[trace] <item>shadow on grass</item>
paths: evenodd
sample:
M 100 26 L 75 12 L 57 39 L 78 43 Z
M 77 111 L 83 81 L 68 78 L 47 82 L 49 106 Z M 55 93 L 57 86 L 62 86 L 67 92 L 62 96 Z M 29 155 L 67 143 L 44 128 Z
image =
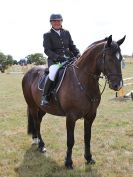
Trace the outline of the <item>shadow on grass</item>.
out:
M 64 166 L 60 166 L 47 155 L 47 152 L 46 154 L 42 154 L 34 149 L 36 148 L 32 146 L 29 150 L 25 153 L 24 158 L 22 163 L 19 167 L 15 168 L 15 172 L 17 173 L 19 177 L 101 177 L 101 175 L 96 172 L 98 171 L 94 168 L 90 166 L 86 165 L 85 168 L 86 169 L 78 169 L 74 168 L 74 170 L 67 170 Z

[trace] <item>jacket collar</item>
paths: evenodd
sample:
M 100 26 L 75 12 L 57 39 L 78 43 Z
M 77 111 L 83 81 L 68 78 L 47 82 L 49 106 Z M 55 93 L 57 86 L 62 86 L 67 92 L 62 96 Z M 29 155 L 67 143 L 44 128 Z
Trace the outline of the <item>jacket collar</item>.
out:
M 60 30 L 60 36 L 52 27 L 50 31 L 56 35 L 56 36 L 61 37 L 62 37 L 63 33 L 63 29 Z

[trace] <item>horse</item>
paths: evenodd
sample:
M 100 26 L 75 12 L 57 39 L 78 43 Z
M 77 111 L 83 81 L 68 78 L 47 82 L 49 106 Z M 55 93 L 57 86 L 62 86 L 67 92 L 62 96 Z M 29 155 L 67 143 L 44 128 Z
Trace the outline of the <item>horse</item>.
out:
M 38 147 L 40 152 L 45 152 L 46 150 L 45 144 L 41 136 L 40 127 L 43 116 L 47 113 L 58 116 L 66 116 L 67 145 L 66 155 L 64 163 L 67 169 L 73 169 L 72 151 L 74 144 L 74 131 L 75 125 L 77 120 L 83 118 L 84 120 L 84 158 L 88 164 L 94 164 L 95 160 L 92 158 L 91 149 L 91 130 L 92 124 L 95 118 L 97 113 L 97 109 L 100 103 L 101 95 L 99 85 L 99 80 L 102 74 L 104 75 L 110 89 L 116 91 L 120 90 L 123 85 L 123 81 L 122 77 L 121 66 L 122 56 L 120 46 L 124 41 L 126 36 L 117 41 L 112 41 L 112 34 L 110 36 L 104 39 L 97 41 L 93 43 L 85 50 L 81 56 L 67 67 L 66 72 L 57 93 L 58 101 L 55 98 L 54 94 L 51 95 L 51 99 L 48 105 L 44 106 L 40 106 L 40 101 L 42 96 L 42 92 L 38 88 L 38 83 L 40 79 L 44 74 L 45 68 L 38 66 L 36 66 L 29 70 L 24 76 L 22 80 L 22 88 L 24 97 L 27 104 L 28 130 L 28 134 L 32 134 L 32 139 L 38 143 Z

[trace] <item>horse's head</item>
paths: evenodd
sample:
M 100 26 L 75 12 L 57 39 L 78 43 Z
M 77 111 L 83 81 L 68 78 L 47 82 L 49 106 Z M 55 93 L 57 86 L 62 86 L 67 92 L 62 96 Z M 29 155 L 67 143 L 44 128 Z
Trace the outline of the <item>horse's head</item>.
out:
M 122 58 L 121 51 L 119 46 L 124 42 L 125 38 L 125 36 L 121 39 L 116 42 L 114 41 L 112 41 L 112 35 L 107 38 L 105 44 L 104 42 L 103 56 L 101 61 L 103 61 L 100 63 L 101 67 L 100 67 L 103 74 L 104 74 L 108 81 L 109 85 L 110 88 L 116 91 L 118 91 L 123 85 L 122 75 L 121 70 L 121 64 Z

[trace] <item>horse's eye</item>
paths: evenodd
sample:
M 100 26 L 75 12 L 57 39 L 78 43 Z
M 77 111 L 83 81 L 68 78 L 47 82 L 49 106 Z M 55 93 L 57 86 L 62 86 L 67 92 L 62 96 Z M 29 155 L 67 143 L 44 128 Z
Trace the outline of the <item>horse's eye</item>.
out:
M 121 57 L 120 58 L 120 53 L 118 52 L 116 53 L 116 57 L 119 61 Z

